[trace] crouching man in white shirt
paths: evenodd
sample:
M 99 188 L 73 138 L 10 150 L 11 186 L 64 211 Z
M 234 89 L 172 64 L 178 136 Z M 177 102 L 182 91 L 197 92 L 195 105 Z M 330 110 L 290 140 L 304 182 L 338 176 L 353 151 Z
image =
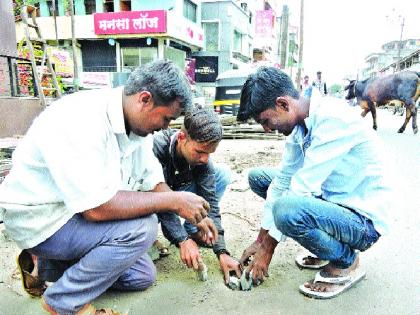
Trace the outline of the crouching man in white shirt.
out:
M 155 213 L 163 211 L 171 211 L 199 226 L 204 232 L 208 230 L 208 225 L 199 225 L 209 209 L 208 203 L 202 198 L 190 192 L 163 192 L 164 180 L 161 166 L 153 154 L 153 132 L 168 127 L 170 121 L 178 117 L 183 109 L 187 110 L 191 102 L 190 90 L 183 72 L 171 62 L 158 61 L 136 69 L 130 76 L 124 88 L 86 91 L 73 94 L 56 101 L 36 119 L 14 153 L 12 170 L 0 187 L 0 212 L 9 235 L 25 253 L 44 259 L 67 262 L 69 266 L 58 280 L 44 292 L 42 301 L 43 307 L 52 314 L 75 314 L 82 311 L 95 309 L 89 303 L 109 288 L 124 290 L 144 290 L 154 282 L 156 270 L 146 252 L 156 238 L 157 220 Z

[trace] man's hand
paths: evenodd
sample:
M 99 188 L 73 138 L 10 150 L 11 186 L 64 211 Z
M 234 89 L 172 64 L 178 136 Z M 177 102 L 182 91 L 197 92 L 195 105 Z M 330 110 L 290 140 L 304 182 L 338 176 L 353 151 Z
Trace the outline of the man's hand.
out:
M 260 246 L 260 243 L 257 241 L 253 242 L 248 248 L 245 249 L 239 261 L 239 262 L 241 265 L 242 266 L 247 266 L 249 260 L 251 256 L 253 256 L 257 251 Z
M 225 285 L 229 283 L 230 274 L 231 270 L 235 272 L 237 277 L 240 278 L 241 276 L 241 268 L 239 262 L 237 261 L 227 254 L 224 253 L 219 256 L 219 261 L 221 270 L 224 276 Z
M 190 192 L 186 192 L 182 191 L 183 192 L 176 192 L 179 198 L 177 200 L 179 204 L 178 204 L 176 212 L 178 215 L 187 220 L 191 223 L 195 225 L 202 221 L 202 219 L 206 217 L 208 212 L 210 209 L 210 205 L 206 200 L 199 196 L 195 194 Z
M 212 219 L 208 217 L 205 217 L 200 223 L 196 224 L 196 226 L 199 230 L 198 232 L 193 234 L 193 239 L 197 240 L 200 243 L 204 243 L 210 246 L 212 246 L 217 242 L 218 236 L 218 231 Z
M 270 263 L 276 246 L 279 243 L 268 234 L 266 234 L 261 243 L 257 247 L 256 251 L 251 262 L 245 271 L 247 276 L 252 272 L 253 283 L 256 284 L 263 281 L 264 277 L 268 277 L 268 268 Z
M 268 231 L 261 228 L 258 236 L 256 241 L 249 246 L 249 247 L 245 249 L 239 261 L 242 267 L 247 265 L 250 258 L 250 257 L 254 255 L 258 249 L 262 241 L 268 233 Z
M 253 259 L 245 271 L 248 279 L 250 273 L 252 272 L 252 275 L 253 283 L 256 284 L 263 281 L 265 277 L 268 277 L 268 268 L 272 258 L 273 252 L 266 251 L 266 250 L 261 247 L 255 252 Z
M 197 245 L 194 240 L 188 239 L 184 241 L 179 243 L 180 255 L 180 257 L 183 263 L 187 265 L 188 268 L 193 268 L 194 270 L 198 270 L 199 266 L 199 261 L 202 261 L 201 256 Z

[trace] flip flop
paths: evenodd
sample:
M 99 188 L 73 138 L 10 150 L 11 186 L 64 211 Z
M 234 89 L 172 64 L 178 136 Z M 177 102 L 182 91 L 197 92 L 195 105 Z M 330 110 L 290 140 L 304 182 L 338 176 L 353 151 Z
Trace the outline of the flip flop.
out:
M 329 299 L 335 297 L 349 289 L 355 285 L 366 277 L 366 272 L 362 270 L 357 270 L 357 269 L 349 273 L 349 278 L 346 282 L 339 284 L 333 281 L 337 278 L 331 278 L 323 277 L 316 279 L 316 276 L 312 283 L 320 282 L 329 283 L 333 283 L 337 285 L 334 291 L 326 292 L 321 292 L 313 291 L 309 288 L 305 287 L 305 285 L 299 285 L 299 291 L 306 296 L 313 298 L 320 299 Z M 340 277 L 343 278 L 345 277 Z
M 319 259 L 316 255 L 309 253 L 303 253 L 296 256 L 295 261 L 296 265 L 300 268 L 311 269 L 321 269 L 329 263 L 329 261 L 324 260 L 320 260 L 320 263 L 318 264 L 311 265 L 305 264 L 305 258 L 308 258 Z
M 47 288 L 46 283 L 38 277 L 31 274 L 35 266 L 33 262 L 31 254 L 27 250 L 22 250 L 22 251 L 17 258 L 17 262 L 19 273 L 20 271 L 20 276 L 24 290 L 32 297 L 41 297 Z
M 315 276 L 314 283 L 320 282 L 334 284 L 342 284 L 347 282 L 351 280 L 351 279 L 350 275 L 342 276 L 324 276 L 326 273 L 322 270 L 318 272 L 317 272 Z

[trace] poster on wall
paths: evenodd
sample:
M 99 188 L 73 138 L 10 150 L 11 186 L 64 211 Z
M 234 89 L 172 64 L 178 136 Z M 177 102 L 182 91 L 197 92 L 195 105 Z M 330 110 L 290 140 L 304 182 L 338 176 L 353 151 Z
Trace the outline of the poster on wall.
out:
M 196 60 L 193 58 L 189 58 L 185 59 L 185 73 L 188 80 L 191 85 L 194 85 L 195 83 L 195 76 Z
M 81 86 L 86 89 L 104 88 L 111 87 L 111 81 L 110 74 L 112 73 L 104 72 L 82 72 L 81 77 Z
M 56 74 L 64 78 L 68 78 L 73 77 L 74 69 L 73 61 L 72 57 L 68 51 L 61 49 L 60 49 L 49 47 L 48 52 L 51 57 L 51 61 L 54 65 L 54 67 Z
M 218 75 L 218 57 L 216 56 L 195 56 L 195 81 L 198 82 L 215 82 Z

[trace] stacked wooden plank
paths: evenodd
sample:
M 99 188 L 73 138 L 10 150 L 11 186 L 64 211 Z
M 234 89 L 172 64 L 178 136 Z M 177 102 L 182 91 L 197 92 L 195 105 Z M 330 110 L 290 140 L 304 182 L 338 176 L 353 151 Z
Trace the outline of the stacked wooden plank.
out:
M 257 139 L 266 140 L 270 139 L 272 140 L 283 139 L 285 136 L 276 132 L 265 133 L 261 125 L 256 123 L 252 119 L 247 123 L 241 124 L 236 121 L 236 116 L 230 115 L 225 115 L 221 114 L 220 118 L 223 128 L 224 133 L 223 138 L 226 139 Z M 170 128 L 176 129 L 180 129 L 183 121 L 183 117 L 179 117 L 179 118 L 171 122 Z
M 248 139 L 269 140 L 273 140 L 284 139 L 284 135 L 275 131 L 269 133 L 265 133 L 261 125 L 253 124 L 239 124 L 241 125 L 229 126 L 223 126 L 224 133 L 223 136 L 224 139 Z

